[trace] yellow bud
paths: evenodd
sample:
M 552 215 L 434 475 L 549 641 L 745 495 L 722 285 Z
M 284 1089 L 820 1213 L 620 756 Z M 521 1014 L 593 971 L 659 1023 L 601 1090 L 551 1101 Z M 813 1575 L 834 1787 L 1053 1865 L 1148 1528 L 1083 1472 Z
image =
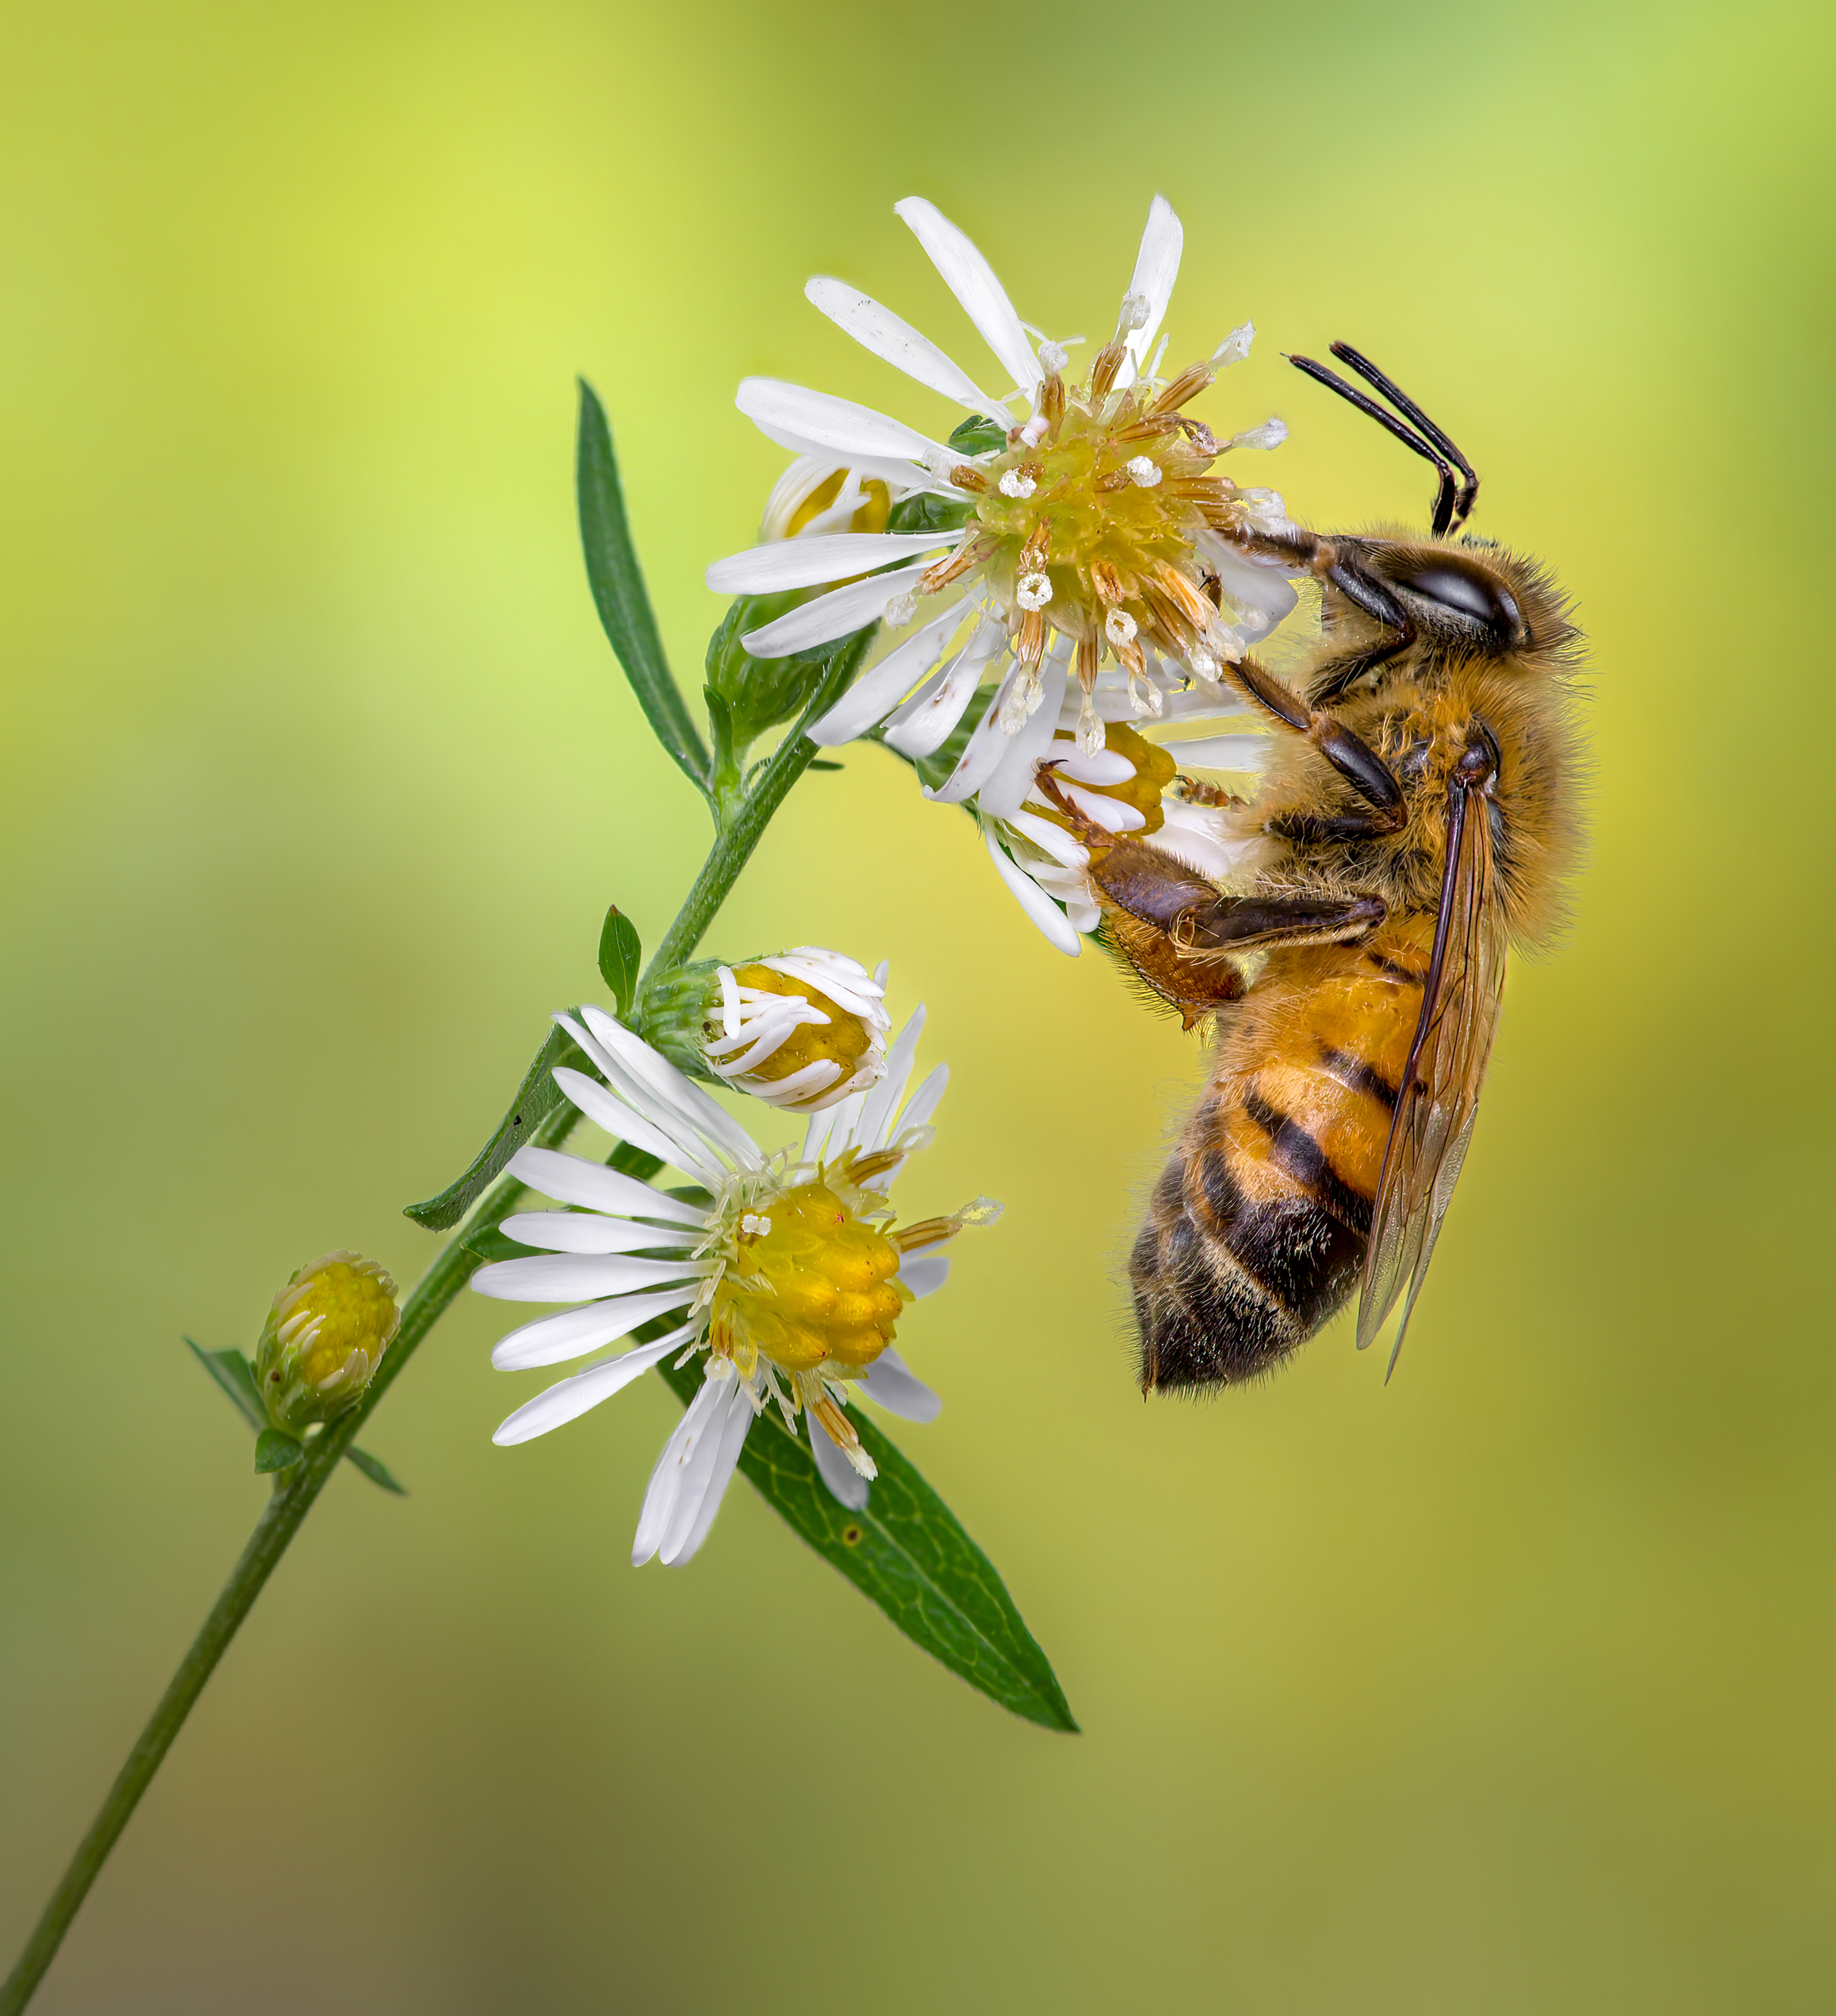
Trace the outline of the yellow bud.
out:
M 401 1323 L 394 1283 L 380 1266 L 349 1251 L 337 1251 L 296 1272 L 275 1301 L 257 1344 L 254 1373 L 270 1419 L 275 1427 L 293 1435 L 345 1413 L 365 1391 Z

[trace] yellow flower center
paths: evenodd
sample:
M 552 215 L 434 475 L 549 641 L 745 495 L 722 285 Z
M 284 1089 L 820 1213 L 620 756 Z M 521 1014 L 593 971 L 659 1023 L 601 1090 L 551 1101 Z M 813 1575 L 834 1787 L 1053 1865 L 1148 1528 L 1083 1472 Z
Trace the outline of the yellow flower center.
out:
M 1118 341 L 1099 355 L 1087 384 L 1071 388 L 1057 375 L 1046 380 L 1035 420 L 1010 433 L 1006 448 L 988 464 L 958 466 L 952 479 L 977 497 L 971 538 L 920 584 L 927 593 L 973 566 L 982 566 L 999 600 L 1015 611 L 1016 653 L 1025 663 L 1038 663 L 1054 629 L 1076 645 L 1078 671 L 1087 692 L 1106 648 L 1132 674 L 1143 664 L 1137 636 L 1176 659 L 1215 661 L 1220 653 L 1219 590 L 1193 547 L 1195 534 L 1236 527 L 1244 514 L 1235 484 L 1210 473 L 1219 447 L 1208 429 L 1179 410 L 1213 381 L 1208 367 L 1194 364 L 1165 386 L 1146 381 L 1121 392 L 1112 389 L 1122 354 Z
M 715 1354 L 732 1358 L 741 1374 L 751 1377 L 760 1355 L 789 1373 L 808 1372 L 827 1364 L 852 1372 L 869 1366 L 887 1347 L 909 1294 L 895 1280 L 902 1249 L 886 1232 L 858 1215 L 855 1207 L 826 1181 L 818 1179 L 780 1191 L 742 1217 L 734 1235 L 737 1255 L 722 1275 L 714 1298 L 709 1338 Z M 857 1196 L 846 1169 L 837 1165 L 840 1187 Z
M 865 1023 L 812 985 L 761 963 L 733 969 L 738 985 L 812 1003 L 830 1017 L 827 1024 L 805 1023 L 798 1025 L 775 1051 L 748 1071 L 747 1076 L 775 1083 L 821 1060 L 831 1060 L 839 1066 L 841 1079 L 850 1078 L 873 1049 L 872 1036 Z M 704 1032 L 711 1039 L 722 1033 L 718 1025 L 707 1024 Z
M 855 512 L 848 529 L 857 533 L 880 533 L 885 530 L 891 509 L 891 498 L 887 484 L 878 479 L 869 479 L 861 485 L 862 502 Z M 812 491 L 799 506 L 789 520 L 783 536 L 792 538 L 837 501 L 848 471 L 840 468 Z
M 1176 761 L 1165 748 L 1150 742 L 1124 723 L 1103 723 L 1103 743 L 1107 751 L 1121 754 L 1133 765 L 1131 776 L 1112 785 L 1078 784 L 1079 790 L 1129 804 L 1143 814 L 1146 824 L 1133 830 L 1136 834 L 1157 832 L 1164 824 L 1163 793 L 1178 774 Z M 1079 830 L 1071 819 L 1057 809 L 1039 811 L 1038 814 L 1075 834 Z M 1061 753 L 1067 745 L 1056 742 L 1051 753 Z

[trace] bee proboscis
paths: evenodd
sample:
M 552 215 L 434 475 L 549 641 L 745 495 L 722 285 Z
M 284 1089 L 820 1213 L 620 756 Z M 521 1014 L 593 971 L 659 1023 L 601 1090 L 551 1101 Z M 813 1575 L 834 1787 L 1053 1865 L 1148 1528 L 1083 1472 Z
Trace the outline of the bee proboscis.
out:
M 1042 786 L 1088 844 L 1107 940 L 1150 988 L 1193 1022 L 1215 1017 L 1218 1043 L 1210 1079 L 1157 1185 L 1130 1259 L 1144 1390 L 1202 1389 L 1250 1378 L 1276 1366 L 1359 1291 L 1358 1345 L 1368 1346 L 1401 1300 L 1393 1366 L 1470 1141 L 1499 1009 L 1508 945 L 1547 938 L 1576 844 L 1572 679 L 1579 645 L 1561 597 L 1537 561 L 1461 534 L 1479 479 L 1448 436 L 1366 358 L 1338 343 L 1332 351 L 1392 412 L 1311 358 L 1291 359 L 1436 466 L 1438 489 L 1427 537 L 1399 527 L 1327 537 L 1298 528 L 1239 538 L 1250 556 L 1320 583 L 1322 639 L 1292 686 L 1249 657 L 1233 675 L 1276 728 L 1270 772 L 1251 805 L 1194 788 L 1230 836 L 1256 843 L 1248 884 L 1228 894 L 1155 843 L 1092 828 L 1042 771 Z

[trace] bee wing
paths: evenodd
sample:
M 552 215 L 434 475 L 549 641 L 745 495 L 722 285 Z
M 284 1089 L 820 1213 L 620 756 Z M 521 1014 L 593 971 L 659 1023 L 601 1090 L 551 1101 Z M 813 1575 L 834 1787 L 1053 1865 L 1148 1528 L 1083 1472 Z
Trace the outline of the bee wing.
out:
M 1431 963 L 1419 1019 L 1387 1144 L 1367 1249 L 1359 1305 L 1358 1348 L 1372 1342 L 1408 1283 L 1408 1297 L 1390 1361 L 1393 1369 L 1470 1141 L 1499 1012 L 1506 964 L 1505 929 L 1494 895 L 1492 833 L 1485 802 L 1478 790 L 1457 777 L 1449 787 L 1448 851 Z

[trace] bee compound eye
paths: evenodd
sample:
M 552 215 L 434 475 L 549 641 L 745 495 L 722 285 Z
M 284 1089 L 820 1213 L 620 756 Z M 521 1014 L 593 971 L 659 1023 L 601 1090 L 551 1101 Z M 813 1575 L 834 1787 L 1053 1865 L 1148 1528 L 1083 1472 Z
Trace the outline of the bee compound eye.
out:
M 1491 575 L 1445 560 L 1435 560 L 1397 577 L 1395 585 L 1485 628 L 1505 642 L 1521 640 L 1525 630 L 1519 607 L 1509 592 Z

